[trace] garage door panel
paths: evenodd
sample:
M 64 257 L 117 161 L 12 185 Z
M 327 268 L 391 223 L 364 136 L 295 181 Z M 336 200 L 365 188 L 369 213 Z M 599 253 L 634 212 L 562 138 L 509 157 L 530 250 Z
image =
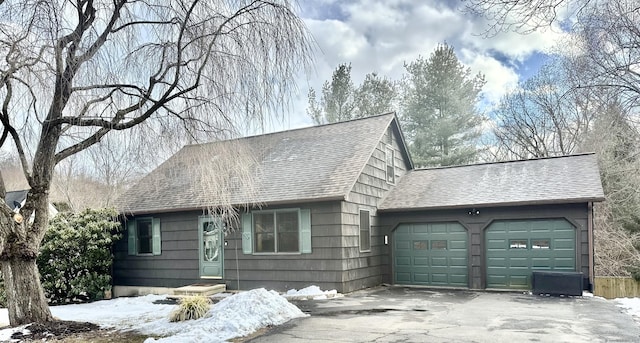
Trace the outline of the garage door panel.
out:
M 530 288 L 531 282 L 531 274 L 533 270 L 575 270 L 576 266 L 575 258 L 576 234 L 572 225 L 563 219 L 551 219 L 547 220 L 535 220 L 505 221 L 495 222 L 488 227 L 485 232 L 487 271 L 487 288 L 503 288 L 526 289 Z
M 412 225 L 412 230 L 410 231 L 414 234 L 419 234 L 423 233 L 427 234 L 429 232 L 428 228 L 429 229 L 427 225 Z
M 570 250 L 574 250 L 575 242 L 575 240 L 571 239 L 557 239 L 553 240 L 554 250 L 563 250 L 561 249 Z
M 529 277 L 524 275 L 511 275 L 509 278 L 508 286 L 520 288 L 521 287 L 528 287 L 529 283 Z
M 424 224 L 402 224 L 394 231 L 394 242 L 402 241 L 404 244 L 394 244 L 394 268 L 400 267 L 401 274 L 395 273 L 397 283 L 439 286 L 462 287 L 468 287 L 468 269 L 467 230 L 458 223 L 428 223 Z M 410 265 L 405 265 L 407 257 L 410 257 Z M 404 268 L 410 268 L 409 272 Z
M 396 266 L 411 266 L 411 257 L 400 256 L 396 256 Z
M 465 240 L 450 240 L 449 242 L 449 246 L 450 250 L 462 250 L 466 251 L 467 247 L 467 241 Z
M 447 267 L 448 265 L 448 258 L 446 257 L 432 257 L 430 263 L 431 261 L 431 266 L 435 268 L 436 267 Z
M 430 275 L 429 273 L 415 272 L 411 274 L 413 274 L 413 281 L 412 279 L 410 283 L 412 284 L 416 283 L 421 284 L 429 283 L 430 279 Z
M 452 268 L 457 267 L 464 267 L 466 270 L 468 262 L 467 258 L 463 257 L 451 257 L 449 260 L 450 265 Z
M 396 279 L 398 283 L 411 283 L 411 272 L 400 272 L 396 271 L 395 276 L 396 274 Z
M 508 262 L 507 266 L 512 269 L 521 268 L 528 269 L 529 267 L 529 259 L 525 257 L 513 257 L 509 259 L 508 258 Z
M 491 257 L 493 258 L 488 258 L 488 264 L 489 268 L 505 268 L 506 266 L 506 258 L 498 257 Z
M 397 240 L 395 243 L 396 250 L 399 251 L 406 250 L 410 248 L 410 242 L 408 241 L 403 241 Z
M 533 268 L 539 268 L 548 267 L 552 265 L 554 263 L 552 259 L 548 257 L 541 258 L 537 258 L 533 257 L 535 258 L 531 258 L 531 264 Z
M 413 265 L 416 266 L 429 266 L 429 258 L 427 257 L 414 257 L 413 261 L 414 261 Z

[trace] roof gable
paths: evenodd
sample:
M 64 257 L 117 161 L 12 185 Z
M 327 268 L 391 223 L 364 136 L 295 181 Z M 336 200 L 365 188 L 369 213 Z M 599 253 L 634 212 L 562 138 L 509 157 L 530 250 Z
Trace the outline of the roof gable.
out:
M 395 117 L 393 113 L 361 119 L 232 140 L 186 146 L 130 189 L 120 199 L 118 203 L 123 212 L 146 213 L 174 210 L 198 209 L 222 203 L 238 205 L 247 204 L 268 204 L 337 199 L 344 199 L 380 139 Z M 215 182 L 206 182 L 203 171 L 216 164 L 215 170 L 225 170 L 218 164 L 237 163 L 233 158 L 234 154 L 239 158 L 249 156 L 242 168 L 254 182 L 251 186 L 238 184 L 232 173 L 234 168 L 228 168 L 229 174 L 221 177 Z
M 8 191 L 6 192 L 5 201 L 6 203 L 11 209 L 15 209 L 17 207 L 21 207 L 26 198 L 27 194 L 28 194 L 28 190 L 19 190 L 17 191 Z
M 605 200 L 596 159 L 594 153 L 542 159 L 480 164 L 465 166 L 415 170 L 411 171 L 401 179 L 396 188 L 391 191 L 379 206 L 379 210 L 407 210 L 451 208 L 472 206 L 476 207 L 554 203 L 569 203 Z

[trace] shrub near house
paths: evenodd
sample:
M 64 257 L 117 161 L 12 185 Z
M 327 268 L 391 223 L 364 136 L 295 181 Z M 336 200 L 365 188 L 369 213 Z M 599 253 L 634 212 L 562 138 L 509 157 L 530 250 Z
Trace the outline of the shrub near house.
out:
M 46 295 L 51 303 L 61 303 L 80 300 L 94 300 L 103 299 L 104 291 L 111 289 L 111 268 L 113 259 L 111 248 L 114 242 L 121 238 L 121 228 L 119 223 L 115 221 L 118 213 L 113 209 L 88 209 L 78 213 L 61 213 L 52 220 L 49 228 L 45 235 L 37 262 L 41 277 L 41 281 Z

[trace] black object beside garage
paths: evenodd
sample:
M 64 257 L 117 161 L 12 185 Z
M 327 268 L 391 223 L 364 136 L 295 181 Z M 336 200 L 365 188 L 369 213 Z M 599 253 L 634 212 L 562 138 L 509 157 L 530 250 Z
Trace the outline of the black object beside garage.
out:
M 532 293 L 535 294 L 563 295 L 580 296 L 582 295 L 583 287 L 583 274 L 579 272 L 540 271 L 534 271 L 532 274 Z

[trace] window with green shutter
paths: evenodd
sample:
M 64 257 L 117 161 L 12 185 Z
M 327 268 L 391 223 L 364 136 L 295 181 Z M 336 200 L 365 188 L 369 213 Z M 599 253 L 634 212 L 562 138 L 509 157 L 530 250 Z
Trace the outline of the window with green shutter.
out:
M 246 213 L 242 215 L 242 241 L 243 253 L 248 254 L 276 254 L 299 253 L 311 253 L 311 227 L 310 210 L 306 209 L 282 209 L 278 210 L 255 211 L 251 213 Z
M 161 232 L 160 221 L 158 218 L 146 217 L 141 218 L 131 219 L 130 218 L 127 224 L 128 250 L 129 255 L 161 255 Z

